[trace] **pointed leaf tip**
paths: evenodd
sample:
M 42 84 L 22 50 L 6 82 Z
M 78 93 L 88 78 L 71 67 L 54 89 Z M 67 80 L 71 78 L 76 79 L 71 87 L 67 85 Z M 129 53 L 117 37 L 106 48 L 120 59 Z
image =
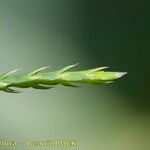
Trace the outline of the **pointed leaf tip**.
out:
M 46 69 L 50 68 L 50 66 L 46 66 L 42 67 L 31 72 L 30 75 L 34 75 Z
M 80 63 L 75 63 L 77 64 L 70 65 L 63 68 L 57 71 L 60 73 L 63 73 L 68 70 L 78 65 Z
M 116 78 L 121 78 L 123 76 L 127 74 L 127 72 L 118 72 L 116 76 L 118 77 Z

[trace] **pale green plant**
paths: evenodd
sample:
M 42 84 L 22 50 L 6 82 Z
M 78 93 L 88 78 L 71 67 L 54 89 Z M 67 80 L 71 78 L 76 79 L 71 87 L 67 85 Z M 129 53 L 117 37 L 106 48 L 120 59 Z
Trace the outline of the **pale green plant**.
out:
M 19 70 L 20 69 L 16 69 L 7 73 L 0 75 L 0 90 L 3 91 L 11 93 L 17 93 L 21 92 L 15 89 L 12 89 L 12 87 L 23 88 L 27 88 L 31 87 L 35 89 L 49 89 L 55 86 L 60 84 L 66 86 L 73 87 L 77 87 L 79 86 L 73 84 L 76 83 L 84 83 L 101 84 L 105 84 L 113 82 L 113 80 L 117 79 L 121 77 L 127 73 L 125 72 L 116 72 L 102 71 L 107 68 L 109 67 L 100 67 L 92 69 L 87 70 L 75 71 L 67 71 L 70 69 L 76 66 L 77 64 L 73 65 L 71 65 L 56 71 L 52 72 L 41 72 L 44 70 L 50 67 L 48 67 L 48 66 L 37 69 L 31 72 L 20 74 L 13 74 Z

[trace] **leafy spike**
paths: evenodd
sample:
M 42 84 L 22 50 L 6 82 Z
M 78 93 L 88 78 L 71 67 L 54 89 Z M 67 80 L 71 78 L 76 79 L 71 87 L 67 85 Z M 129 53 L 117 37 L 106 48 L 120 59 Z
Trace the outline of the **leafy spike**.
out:
M 114 82 L 112 81 L 119 78 L 120 78 L 126 74 L 128 73 L 126 72 L 118 72 L 102 71 L 107 68 L 109 67 L 100 67 L 92 69 L 80 71 L 72 71 L 74 72 L 68 71 L 68 72 L 66 71 L 74 67 L 79 64 L 73 64 L 75 65 L 70 65 L 64 68 L 57 71 L 51 72 L 40 72 L 42 71 L 48 68 L 49 68 L 49 66 L 43 67 L 35 70 L 30 73 L 27 73 L 15 75 L 12 76 L 10 75 L 18 71 L 20 69 L 16 69 L 4 74 L 5 75 L 0 76 L 0 90 L 3 91 L 11 93 L 19 93 L 21 92 L 11 88 L 12 87 L 23 88 L 27 88 L 31 87 L 35 89 L 42 89 L 44 90 L 52 88 L 54 88 L 50 86 L 56 85 L 63 84 L 61 85 L 72 87 L 79 87 L 73 84 L 78 83 L 83 83 L 102 84 L 106 84 Z

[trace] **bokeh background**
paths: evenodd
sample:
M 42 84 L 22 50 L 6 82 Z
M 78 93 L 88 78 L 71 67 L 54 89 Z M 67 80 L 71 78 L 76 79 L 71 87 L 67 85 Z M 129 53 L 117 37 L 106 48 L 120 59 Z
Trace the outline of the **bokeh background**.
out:
M 25 71 L 29 71 L 42 66 L 50 65 L 52 70 L 60 69 L 65 66 L 79 62 L 81 64 L 75 69 L 86 69 L 101 66 L 110 66 L 109 70 L 116 71 L 127 71 L 128 75 L 118 80 L 112 84 L 99 86 L 97 85 L 89 85 L 78 88 L 69 88 L 60 86 L 51 90 L 44 91 L 29 89 L 20 94 L 11 94 L 0 92 L 0 139 L 24 140 L 29 139 L 76 139 L 78 144 L 76 148 L 69 149 L 84 150 L 146 150 L 150 149 L 150 116 L 149 93 L 149 53 L 150 15 L 150 3 L 145 1 L 140 1 L 128 0 L 124 1 L 114 0 L 73 0 L 0 0 L 0 72 L 3 73 L 21 67 Z M 24 145 L 18 145 L 14 150 L 27 149 Z M 1 146 L 0 149 L 5 149 Z

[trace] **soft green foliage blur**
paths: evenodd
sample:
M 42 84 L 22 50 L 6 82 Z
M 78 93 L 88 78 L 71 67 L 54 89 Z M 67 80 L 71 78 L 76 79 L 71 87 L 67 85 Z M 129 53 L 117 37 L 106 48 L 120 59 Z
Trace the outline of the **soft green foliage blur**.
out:
M 77 139 L 78 145 L 77 150 L 149 150 L 150 145 L 149 141 L 150 137 L 149 131 L 150 131 L 149 83 L 149 44 L 150 18 L 149 20 L 150 11 L 148 2 L 144 1 L 135 1 L 129 0 L 123 1 L 93 0 L 95 1 L 85 0 L 76 0 L 74 1 L 66 0 L 0 0 L 0 74 L 16 68 L 22 68 L 29 71 L 43 66 L 50 65 L 52 70 L 56 70 L 60 67 L 79 62 L 80 64 L 76 69 L 90 68 L 107 65 L 111 67 L 111 71 L 127 71 L 128 75 L 118 80 L 112 84 L 84 86 L 80 88 L 59 87 L 44 91 L 29 89 L 20 94 L 12 94 L 0 92 L 0 139 L 22 140 L 29 139 Z M 14 150 L 23 150 L 28 148 L 20 145 Z M 34 148 L 37 150 L 42 148 Z

